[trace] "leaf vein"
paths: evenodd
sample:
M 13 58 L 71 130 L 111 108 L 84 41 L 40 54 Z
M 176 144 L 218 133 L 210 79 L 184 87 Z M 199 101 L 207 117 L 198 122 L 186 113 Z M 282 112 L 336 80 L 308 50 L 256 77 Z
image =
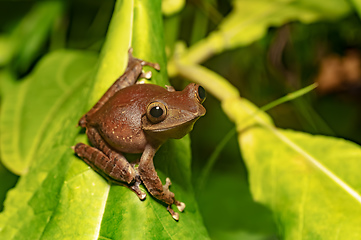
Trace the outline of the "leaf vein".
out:
M 281 140 L 288 145 L 294 150 L 304 157 L 317 168 L 332 180 L 351 196 L 358 202 L 361 204 L 361 198 L 360 194 L 346 183 L 316 159 L 314 157 L 299 146 L 284 135 L 281 132 L 274 128 L 265 124 L 262 124 L 265 126 L 270 130 Z
M 60 73 L 56 75 L 56 81 L 61 89 L 65 91 L 69 88 L 68 87 L 63 80 L 64 79 L 65 79 L 64 73 L 67 71 L 65 71 L 75 57 L 71 55 L 68 55 L 64 57 L 65 59 L 61 64 L 59 67 L 57 72 Z
M 83 74 L 83 75 L 79 77 L 79 82 L 77 82 L 73 88 L 70 88 L 66 91 L 64 93 L 55 103 L 49 111 L 43 123 L 42 123 L 37 135 L 34 138 L 34 140 L 31 148 L 25 162 L 29 163 L 34 156 L 36 151 L 38 148 L 45 132 L 51 122 L 53 118 L 53 117 L 58 109 L 69 97 L 72 94 L 80 87 L 82 86 L 84 81 L 88 78 L 85 77 L 89 74 L 90 71 L 88 71 Z M 25 170 L 24 168 L 24 172 L 27 172 L 29 166 L 29 164 Z

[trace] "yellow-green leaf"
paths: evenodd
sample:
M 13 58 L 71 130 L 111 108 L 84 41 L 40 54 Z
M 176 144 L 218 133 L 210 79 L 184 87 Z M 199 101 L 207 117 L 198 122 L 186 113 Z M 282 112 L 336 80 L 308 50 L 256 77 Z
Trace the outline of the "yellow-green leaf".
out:
M 270 117 L 245 100 L 229 99 L 222 104 L 226 113 L 236 123 L 239 134 L 239 141 L 242 154 L 248 169 L 251 191 L 255 200 L 268 206 L 273 212 L 277 221 L 280 232 L 285 239 L 327 239 L 334 238 L 357 239 L 361 234 L 358 227 L 361 223 L 359 216 L 361 212 L 361 181 L 358 176 L 361 165 L 361 147 L 346 140 L 323 136 L 316 136 L 300 132 L 279 129 L 273 126 Z
M 358 239 L 361 235 L 360 227 L 361 221 L 360 217 L 361 211 L 361 182 L 359 177 L 359 170 L 361 166 L 361 150 L 359 146 L 346 140 L 323 136 L 315 136 L 308 134 L 294 131 L 260 127 L 255 127 L 238 136 L 249 173 L 251 188 L 254 199 L 270 207 L 274 213 L 281 233 L 285 239 Z

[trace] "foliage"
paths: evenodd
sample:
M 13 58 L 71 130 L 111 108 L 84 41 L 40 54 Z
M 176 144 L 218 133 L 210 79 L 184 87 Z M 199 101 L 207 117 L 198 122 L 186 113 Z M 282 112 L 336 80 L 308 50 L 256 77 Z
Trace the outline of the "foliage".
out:
M 17 15 L 1 14 L 0 57 L 0 94 L 1 98 L 0 127 L 0 150 L 2 163 L 12 172 L 20 176 L 15 188 L 8 192 L 0 218 L 0 237 L 9 239 L 209 239 L 208 234 L 215 239 L 321 239 L 338 238 L 357 239 L 360 234 L 359 206 L 361 202 L 360 183 L 357 172 L 361 166 L 359 145 L 335 136 L 339 136 L 361 143 L 357 128 L 357 99 L 347 94 L 350 89 L 342 89 L 335 93 L 308 93 L 315 85 L 301 89 L 316 80 L 317 66 L 328 53 L 345 55 L 348 48 L 358 49 L 361 32 L 348 30 L 360 27 L 355 13 L 359 8 L 357 1 L 272 1 L 262 0 L 252 1 L 236 0 L 232 2 L 205 0 L 185 4 L 184 0 L 176 1 L 138 1 L 110 1 L 96 1 L 67 3 L 62 1 L 17 3 L 2 3 L 9 13 L 17 8 Z M 172 84 L 181 89 L 185 84 L 184 77 L 205 87 L 209 95 L 206 103 L 207 115 L 196 124 L 192 137 L 192 163 L 189 137 L 167 142 L 156 155 L 155 164 L 162 181 L 169 176 L 173 182 L 172 189 L 180 200 L 186 203 L 186 209 L 177 223 L 170 217 L 164 206 L 149 195 L 145 201 L 141 201 L 126 188 L 109 184 L 72 153 L 70 146 L 87 140 L 83 132 L 76 128 L 77 121 L 97 100 L 125 69 L 128 49 L 132 46 L 136 57 L 160 63 L 160 72 L 153 71 L 151 82 L 163 86 L 168 83 L 167 75 L 172 76 Z M 14 182 L 14 175 L 0 167 L 0 180 Z M 344 33 L 336 37 L 328 38 L 334 32 Z M 327 116 L 336 116 L 335 123 Z M 9 186 L 0 187 L 4 193 Z M 333 136 L 312 135 L 326 133 Z M 337 115 L 335 109 L 343 112 Z M 285 130 L 279 127 L 295 129 Z

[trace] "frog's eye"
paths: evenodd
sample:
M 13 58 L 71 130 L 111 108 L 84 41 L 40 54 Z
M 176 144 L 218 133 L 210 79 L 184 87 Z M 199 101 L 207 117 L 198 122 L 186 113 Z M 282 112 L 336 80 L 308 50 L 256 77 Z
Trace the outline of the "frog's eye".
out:
M 146 113 L 148 119 L 153 123 L 158 123 L 164 120 L 167 114 L 167 110 L 165 105 L 163 103 L 159 102 L 153 102 L 148 105 Z
M 206 97 L 206 92 L 205 90 L 202 86 L 198 85 L 197 92 L 196 94 L 198 99 L 200 103 L 203 103 Z

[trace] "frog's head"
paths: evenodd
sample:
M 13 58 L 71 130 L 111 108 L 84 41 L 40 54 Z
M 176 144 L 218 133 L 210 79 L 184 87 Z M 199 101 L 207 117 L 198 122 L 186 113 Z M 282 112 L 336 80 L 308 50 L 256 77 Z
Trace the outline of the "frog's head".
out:
M 146 112 L 142 117 L 142 128 L 147 134 L 156 139 L 163 141 L 169 138 L 176 138 L 178 139 L 183 137 L 192 130 L 194 124 L 201 116 L 205 115 L 206 111 L 202 104 L 206 97 L 206 93 L 203 87 L 194 83 L 189 85 L 182 91 L 175 91 L 171 89 L 167 92 L 152 99 L 146 108 Z

